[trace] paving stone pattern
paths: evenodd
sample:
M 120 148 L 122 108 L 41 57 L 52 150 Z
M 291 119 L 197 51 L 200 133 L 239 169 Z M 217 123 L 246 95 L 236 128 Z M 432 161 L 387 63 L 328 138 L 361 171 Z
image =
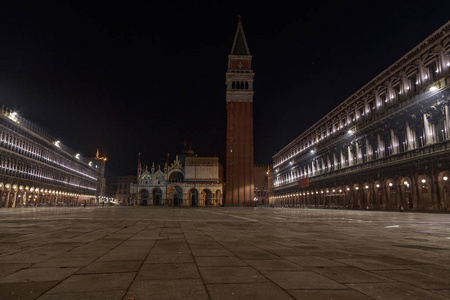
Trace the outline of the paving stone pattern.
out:
M 409 299 L 450 299 L 450 214 L 273 208 L 180 208 L 158 207 L 56 207 L 43 208 L 0 209 L 0 299 L 38 299 L 42 300 L 87 299 L 214 299 Z

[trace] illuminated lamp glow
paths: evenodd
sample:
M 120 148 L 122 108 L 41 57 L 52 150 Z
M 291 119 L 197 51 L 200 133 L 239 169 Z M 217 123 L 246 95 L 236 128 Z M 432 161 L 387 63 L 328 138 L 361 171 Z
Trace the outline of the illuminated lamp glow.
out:
M 433 85 L 430 89 L 431 93 L 432 92 L 437 90 L 437 87 L 434 86 Z
M 445 175 L 443 178 L 444 181 L 447 181 L 448 179 L 447 175 L 446 177 Z
M 426 180 L 424 179 L 421 180 L 422 183 L 426 183 Z

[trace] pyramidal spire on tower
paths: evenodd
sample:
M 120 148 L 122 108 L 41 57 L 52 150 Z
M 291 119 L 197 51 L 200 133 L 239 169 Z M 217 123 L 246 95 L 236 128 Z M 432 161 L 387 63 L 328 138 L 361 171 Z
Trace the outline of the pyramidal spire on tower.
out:
M 230 55 L 250 55 L 250 53 L 245 36 L 241 20 L 241 17 L 242 16 L 238 15 L 238 24 Z

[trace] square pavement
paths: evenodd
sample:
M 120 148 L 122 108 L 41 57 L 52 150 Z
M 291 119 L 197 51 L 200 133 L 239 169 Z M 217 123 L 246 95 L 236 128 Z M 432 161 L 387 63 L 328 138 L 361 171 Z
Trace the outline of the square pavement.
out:
M 268 207 L 252 208 L 94 207 L 47 207 L 40 208 L 0 209 L 0 299 L 38 299 L 42 300 L 87 299 L 171 299 L 382 299 L 450 299 L 450 214 L 317 209 L 272 208 Z

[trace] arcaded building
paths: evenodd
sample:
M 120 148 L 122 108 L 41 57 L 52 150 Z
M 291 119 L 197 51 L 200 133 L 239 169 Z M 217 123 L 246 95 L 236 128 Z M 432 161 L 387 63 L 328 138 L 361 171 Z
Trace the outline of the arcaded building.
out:
M 2 107 L 0 111 L 0 188 L 1 198 L 0 207 L 63 205 L 98 204 L 105 195 L 105 188 L 106 182 L 104 177 L 106 158 L 100 157 L 98 151 L 96 156 L 91 158 L 82 155 L 72 150 L 30 121 L 20 116 L 15 112 L 6 108 Z
M 273 168 L 270 172 L 271 192 L 270 203 L 278 205 L 398 210 L 428 210 L 445 211 L 450 209 L 449 197 L 450 157 L 450 112 L 449 108 L 450 90 L 450 22 L 448 22 L 322 118 L 273 156 Z

